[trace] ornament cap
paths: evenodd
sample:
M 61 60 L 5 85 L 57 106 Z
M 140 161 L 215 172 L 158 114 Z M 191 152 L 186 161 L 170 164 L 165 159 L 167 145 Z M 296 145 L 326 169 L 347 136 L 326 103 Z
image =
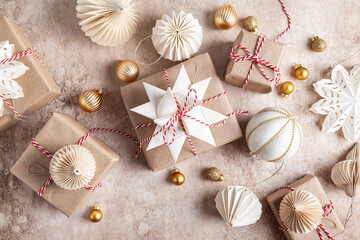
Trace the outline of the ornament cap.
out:
M 257 32 L 258 31 L 258 27 L 253 28 L 255 29 L 250 30 L 250 32 Z
M 100 88 L 96 90 L 97 93 L 101 95 L 105 94 L 104 93 L 104 91 Z
M 222 174 L 221 174 L 219 179 L 217 180 L 220 182 L 224 181 L 225 179 L 224 175 Z
M 100 210 L 100 206 L 99 205 L 95 205 L 95 207 L 94 205 L 92 209 L 95 210 Z
M 296 64 L 294 67 L 296 71 L 298 69 L 303 66 L 301 64 Z
M 289 94 L 283 93 L 281 93 L 281 97 L 288 98 L 289 96 Z
M 174 169 L 173 171 L 172 169 L 172 174 L 179 173 L 180 173 L 180 170 L 178 169 Z
M 313 42 L 318 39 L 320 38 L 317 36 L 316 36 L 312 38 L 312 42 Z

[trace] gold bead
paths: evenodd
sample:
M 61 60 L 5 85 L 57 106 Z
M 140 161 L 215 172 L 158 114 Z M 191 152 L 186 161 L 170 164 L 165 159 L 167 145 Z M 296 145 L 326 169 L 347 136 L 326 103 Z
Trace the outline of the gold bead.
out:
M 249 16 L 247 17 L 243 20 L 243 22 L 244 28 L 248 30 L 248 31 L 255 32 L 258 30 L 258 26 L 256 25 L 258 25 L 257 20 L 254 16 Z
M 289 82 L 284 82 L 281 86 L 281 96 L 284 97 L 288 97 L 294 90 L 294 86 L 291 82 L 287 81 Z
M 85 91 L 80 95 L 79 100 L 79 104 L 82 109 L 87 112 L 94 112 L 99 110 L 102 105 L 103 101 L 102 97 L 103 93 L 103 90 L 101 89 L 97 89 L 99 90 L 89 90 Z
M 216 12 L 214 17 L 214 21 L 216 25 L 219 29 L 226 30 L 233 28 L 236 25 L 237 21 L 237 15 L 235 11 L 231 5 L 227 5 L 227 6 L 219 8 Z
M 209 180 L 222 182 L 223 181 L 225 180 L 224 176 L 221 173 L 219 169 L 215 167 L 213 167 L 209 168 L 206 172 L 206 176 Z
M 100 209 L 100 206 L 97 205 L 93 207 L 89 215 L 90 222 L 91 221 L 95 223 L 101 221 L 102 217 L 102 213 Z
M 317 36 L 312 38 L 312 49 L 317 52 L 321 52 L 325 50 L 327 46 L 326 41 L 322 39 L 321 39 Z
M 304 80 L 308 78 L 309 74 L 309 73 L 308 69 L 307 69 L 300 64 L 298 64 L 294 67 L 295 69 L 295 77 L 300 80 Z
M 179 169 L 175 169 L 172 171 L 172 175 L 171 179 L 172 183 L 179 186 L 183 184 L 185 181 L 185 176 L 181 173 Z
M 139 70 L 138 66 L 134 61 L 130 60 L 120 60 L 117 65 L 116 70 L 117 76 L 121 81 L 129 83 L 134 81 L 138 78 L 139 74 Z

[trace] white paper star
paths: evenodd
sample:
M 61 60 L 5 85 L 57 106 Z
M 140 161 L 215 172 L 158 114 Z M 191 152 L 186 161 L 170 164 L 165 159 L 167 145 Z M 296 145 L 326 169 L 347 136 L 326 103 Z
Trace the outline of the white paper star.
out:
M 146 103 L 131 109 L 130 110 L 153 120 L 157 125 L 154 133 L 158 132 L 169 120 L 177 111 L 177 106 L 174 97 L 175 96 L 178 101 L 181 108 L 183 108 L 186 97 L 190 89 L 194 89 L 197 93 L 197 103 L 201 103 L 211 79 L 210 77 L 192 84 L 183 65 L 182 65 L 178 76 L 172 89 L 168 88 L 166 91 L 146 83 L 143 84 L 150 101 Z M 182 120 L 189 135 L 215 146 L 216 144 L 211 132 L 210 127 L 203 125 L 192 119 L 183 116 Z M 214 124 L 225 119 L 227 117 L 222 114 L 198 104 L 186 114 L 209 124 Z M 177 121 L 174 126 L 176 130 L 175 139 L 173 143 L 168 146 L 175 162 L 176 162 L 186 139 L 186 135 L 179 121 Z M 164 144 L 163 133 L 160 133 L 150 140 L 147 150 L 150 150 Z M 195 97 L 193 93 L 188 98 L 186 109 L 189 109 L 193 104 Z M 172 138 L 168 136 L 166 141 L 170 142 Z

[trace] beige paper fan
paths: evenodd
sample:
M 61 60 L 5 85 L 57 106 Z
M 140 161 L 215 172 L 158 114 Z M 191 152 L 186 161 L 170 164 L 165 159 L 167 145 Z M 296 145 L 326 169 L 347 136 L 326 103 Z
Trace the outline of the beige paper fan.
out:
M 355 145 L 349 153 L 347 154 L 346 159 L 347 160 L 354 160 L 359 161 L 360 159 L 360 148 L 359 143 L 356 143 Z
M 346 194 L 351 197 L 355 197 L 356 198 L 360 196 L 360 162 L 355 160 L 345 160 L 343 161 L 338 163 L 332 168 L 331 177 L 332 180 L 336 186 L 342 189 L 344 189 Z
M 77 145 L 67 145 L 57 151 L 54 155 L 51 160 L 49 169 L 51 177 L 56 184 L 60 187 L 69 190 L 74 190 L 82 188 L 86 184 L 88 184 L 95 175 L 96 165 L 95 158 L 89 150 L 84 147 Z
M 78 5 L 76 8 L 77 12 L 77 17 L 80 19 L 79 24 L 85 33 L 85 35 L 90 37 L 92 41 L 100 45 L 107 46 L 116 46 L 128 41 L 132 37 L 136 30 L 138 19 L 137 11 L 135 8 L 136 4 L 132 3 L 132 0 L 77 0 Z
M 281 202 L 279 212 L 280 218 L 288 229 L 296 233 L 307 233 L 317 228 L 323 215 L 323 210 L 319 201 L 312 193 L 305 191 L 292 191 L 285 196 Z

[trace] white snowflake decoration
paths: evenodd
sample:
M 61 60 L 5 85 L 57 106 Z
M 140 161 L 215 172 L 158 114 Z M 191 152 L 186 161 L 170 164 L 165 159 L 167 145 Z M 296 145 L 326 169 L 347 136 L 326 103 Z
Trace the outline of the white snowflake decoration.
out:
M 338 65 L 331 71 L 331 79 L 323 79 L 314 84 L 313 85 L 317 93 L 324 98 L 315 103 L 310 109 L 312 111 L 319 114 L 327 115 L 323 124 L 322 129 L 323 131 L 334 132 L 338 130 L 342 127 L 342 132 L 347 140 L 356 142 L 360 135 L 360 89 L 360 64 L 354 67 L 349 74 L 342 65 Z
M 182 66 L 176 81 L 172 89 L 168 88 L 166 91 L 149 84 L 143 83 L 147 94 L 150 101 L 146 103 L 131 109 L 132 111 L 149 118 L 153 120 L 157 125 L 154 133 L 158 132 L 169 120 L 177 111 L 177 106 L 173 96 L 175 96 L 179 103 L 182 110 L 184 105 L 186 96 L 191 88 L 195 90 L 198 98 L 197 103 L 201 103 L 211 79 L 211 77 L 205 79 L 192 84 L 183 65 Z M 216 146 L 213 136 L 209 127 L 199 123 L 192 119 L 183 116 L 182 120 L 185 126 L 187 133 L 191 136 L 197 138 L 214 146 Z M 190 111 L 187 114 L 209 124 L 213 124 L 223 120 L 227 117 L 222 114 L 198 104 Z M 174 142 L 168 146 L 174 160 L 176 162 L 185 141 L 187 137 L 179 121 L 177 121 L 175 125 L 176 133 Z M 150 150 L 164 144 L 163 133 L 160 133 L 150 140 L 147 150 Z M 186 109 L 189 109 L 194 101 L 194 94 L 191 94 L 188 100 Z M 168 141 L 170 141 L 172 137 L 168 137 Z

